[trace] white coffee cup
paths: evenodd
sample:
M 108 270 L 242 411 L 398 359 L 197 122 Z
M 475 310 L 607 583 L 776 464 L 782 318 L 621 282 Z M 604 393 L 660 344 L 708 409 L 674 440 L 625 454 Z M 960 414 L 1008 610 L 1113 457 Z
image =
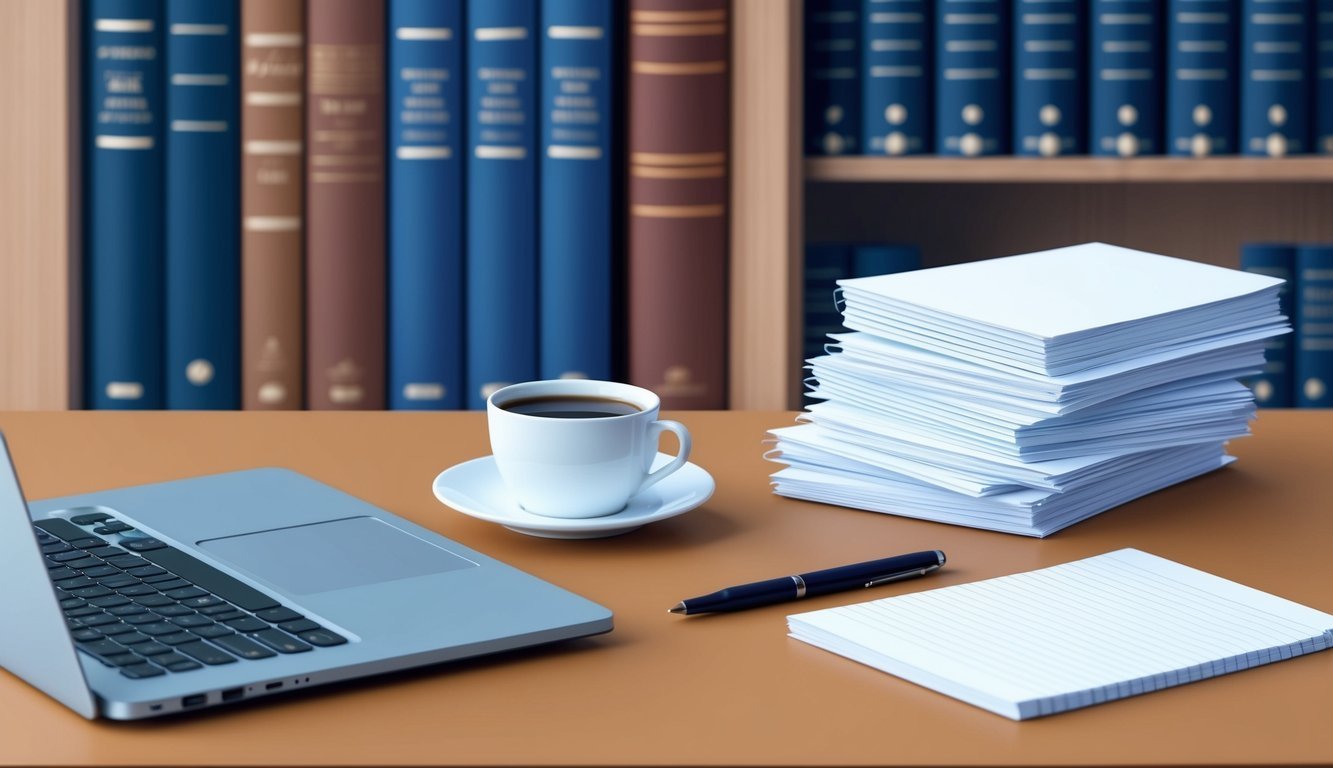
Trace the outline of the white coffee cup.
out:
M 487 400 L 490 441 L 498 471 L 512 496 L 526 511 L 539 515 L 564 518 L 592 518 L 621 512 L 630 499 L 682 467 L 687 462 L 691 447 L 690 433 L 680 422 L 657 419 L 661 399 L 649 390 L 614 382 L 570 379 L 519 383 L 497 390 Z M 634 408 L 623 407 L 624 414 L 588 418 L 566 418 L 509 411 L 506 406 L 548 398 L 614 401 Z M 670 463 L 650 473 L 662 432 L 674 432 L 680 443 L 678 454 Z

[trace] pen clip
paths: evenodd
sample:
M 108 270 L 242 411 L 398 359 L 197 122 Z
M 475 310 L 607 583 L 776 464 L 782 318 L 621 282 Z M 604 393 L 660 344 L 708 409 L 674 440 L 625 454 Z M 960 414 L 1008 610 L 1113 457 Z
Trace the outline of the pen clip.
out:
M 866 588 L 877 586 L 904 579 L 909 578 L 926 575 L 939 569 L 940 565 L 936 564 L 921 568 L 893 574 L 872 579 L 865 584 Z

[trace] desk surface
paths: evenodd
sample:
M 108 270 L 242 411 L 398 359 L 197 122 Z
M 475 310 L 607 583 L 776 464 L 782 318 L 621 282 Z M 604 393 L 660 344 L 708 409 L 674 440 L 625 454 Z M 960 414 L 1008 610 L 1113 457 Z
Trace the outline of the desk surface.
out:
M 41 498 L 264 465 L 291 467 L 613 608 L 615 632 L 558 646 L 422 670 L 148 724 L 87 723 L 7 673 L 0 672 L 0 762 L 81 764 L 504 763 L 1014 764 L 1333 763 L 1333 652 L 1020 724 L 786 638 L 787 605 L 722 616 L 682 618 L 665 612 L 677 600 L 733 583 L 929 548 L 945 549 L 950 564 L 931 578 L 805 601 L 806 610 L 1009 574 L 1131 545 L 1327 611 L 1333 610 L 1333 471 L 1333 412 L 1263 412 L 1253 437 L 1234 444 L 1235 466 L 1134 502 L 1041 541 L 782 499 L 769 494 L 761 443 L 765 429 L 790 423 L 791 413 L 677 413 L 695 434 L 695 459 L 718 479 L 717 495 L 703 508 L 615 539 L 559 542 L 523 536 L 445 509 L 431 496 L 430 482 L 441 468 L 488 452 L 482 414 L 206 414 L 0 413 L 27 494 Z

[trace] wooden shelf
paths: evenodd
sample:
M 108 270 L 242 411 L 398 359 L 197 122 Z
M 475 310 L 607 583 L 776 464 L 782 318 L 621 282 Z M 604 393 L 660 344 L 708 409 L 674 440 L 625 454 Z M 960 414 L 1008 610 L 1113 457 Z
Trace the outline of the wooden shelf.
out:
M 1083 157 L 1049 158 L 1011 157 L 966 158 L 948 157 L 889 157 L 847 156 L 810 158 L 805 160 L 805 179 L 815 182 L 898 183 L 1236 183 L 1265 182 L 1292 183 L 1327 183 L 1333 180 L 1333 157 L 1303 156 L 1285 158 L 1229 157 L 1202 158 L 1149 157 L 1128 159 Z

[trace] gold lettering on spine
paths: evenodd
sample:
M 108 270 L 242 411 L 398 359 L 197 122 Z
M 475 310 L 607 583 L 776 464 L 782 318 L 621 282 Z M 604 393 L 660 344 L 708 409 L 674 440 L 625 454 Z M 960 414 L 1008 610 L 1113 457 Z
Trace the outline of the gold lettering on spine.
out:
M 377 148 L 372 146 L 377 132 L 360 127 L 369 115 L 370 105 L 368 97 L 380 95 L 383 89 L 382 49 L 376 45 L 350 45 L 316 44 L 309 47 L 309 93 L 316 110 L 322 115 L 335 120 L 335 128 L 314 131 L 309 161 L 313 167 L 346 166 L 368 166 L 364 172 L 312 172 L 309 179 L 314 183 L 378 183 L 382 177 L 379 156 L 373 153 Z

